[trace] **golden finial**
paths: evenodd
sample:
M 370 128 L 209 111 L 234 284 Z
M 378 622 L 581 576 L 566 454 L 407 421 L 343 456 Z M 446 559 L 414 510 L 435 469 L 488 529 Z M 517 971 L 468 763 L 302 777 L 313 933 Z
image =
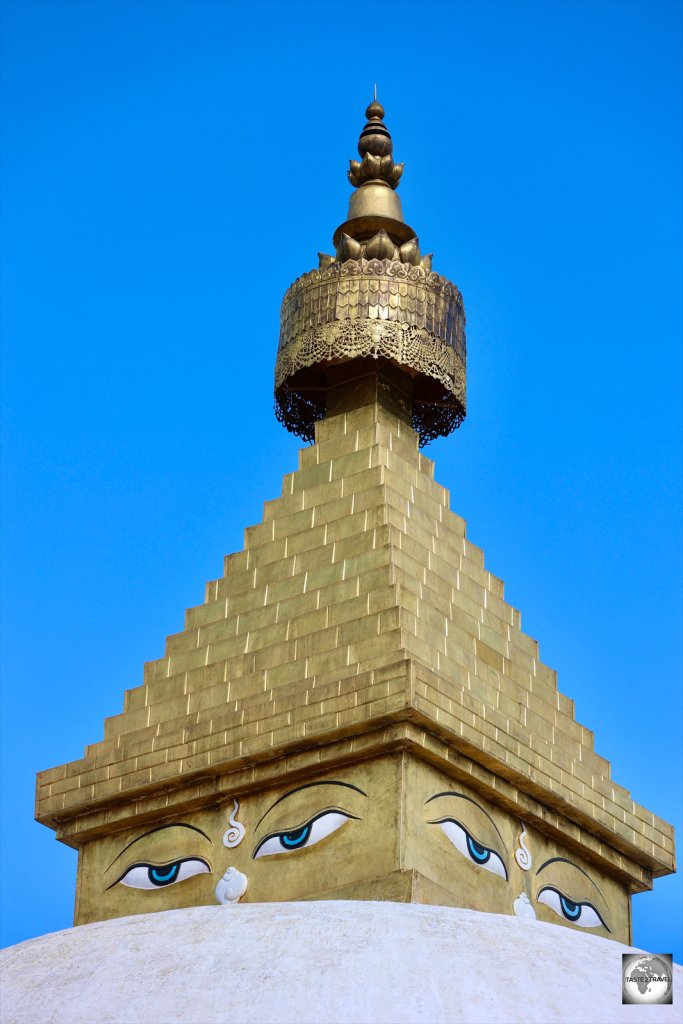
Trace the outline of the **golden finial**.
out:
M 396 190 L 403 172 L 403 164 L 393 164 L 393 143 L 389 132 L 383 120 L 385 111 L 377 99 L 377 88 L 375 83 L 373 100 L 365 112 L 367 121 L 361 133 L 358 143 L 358 151 L 362 161 L 351 160 L 348 175 L 351 184 L 357 188 L 369 182 L 380 182 Z
M 334 255 L 319 253 L 319 268 L 297 279 L 284 297 L 281 312 L 281 332 L 275 375 L 276 416 L 289 430 L 313 441 L 315 423 L 325 415 L 328 395 L 353 375 L 366 373 L 369 359 L 392 365 L 400 377 L 422 443 L 452 431 L 465 416 L 465 357 L 464 312 L 459 291 L 432 270 L 431 255 L 422 255 L 415 231 L 405 221 L 397 187 L 403 167 L 393 163 L 393 142 L 384 122 L 384 109 L 378 101 L 376 84 L 357 146 L 361 161 L 351 161 L 349 178 L 354 188 L 349 197 L 347 218 L 333 233 Z

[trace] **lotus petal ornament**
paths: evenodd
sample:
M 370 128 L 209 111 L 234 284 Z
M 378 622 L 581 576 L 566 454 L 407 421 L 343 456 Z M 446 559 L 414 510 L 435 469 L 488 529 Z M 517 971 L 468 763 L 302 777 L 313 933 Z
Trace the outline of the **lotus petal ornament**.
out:
M 365 253 L 366 259 L 390 259 L 394 257 L 397 247 L 384 229 L 380 229 L 366 244 Z
M 410 264 L 415 266 L 419 264 L 420 260 L 419 240 L 417 238 L 413 238 L 401 246 L 399 251 L 401 262 Z
M 362 174 L 365 179 L 374 178 L 380 178 L 382 170 L 382 158 L 367 152 L 363 157 L 361 166 Z M 389 156 L 389 161 L 392 161 Z
M 353 259 L 355 260 L 360 259 L 362 250 L 361 244 L 349 235 L 344 233 L 341 236 L 338 247 L 337 258 L 342 262 Z
M 350 183 L 355 189 L 361 184 L 361 165 L 359 161 L 353 160 L 348 161 L 350 165 L 347 172 L 347 176 Z
M 393 190 L 397 188 L 402 176 L 404 168 L 404 163 L 400 163 L 394 165 L 387 179 L 390 186 Z

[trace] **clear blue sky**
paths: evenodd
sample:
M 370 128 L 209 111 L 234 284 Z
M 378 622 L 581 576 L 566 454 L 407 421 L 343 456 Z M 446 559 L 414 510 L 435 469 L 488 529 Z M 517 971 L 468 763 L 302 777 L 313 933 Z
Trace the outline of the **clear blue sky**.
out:
M 280 494 L 282 475 L 296 467 L 298 442 L 274 421 L 271 393 L 280 301 L 287 284 L 314 265 L 347 211 L 346 169 L 376 80 L 399 160 L 407 162 L 401 192 L 405 212 L 438 269 L 461 287 L 468 315 L 469 416 L 461 431 L 427 450 L 491 570 L 507 581 L 507 593 L 585 726 L 595 731 L 596 748 L 638 802 L 681 825 L 681 34 L 682 6 L 668 2 L 254 3 L 23 0 L 3 3 L 2 163 L 4 396 L 3 713 L 3 945 L 68 926 L 71 920 L 76 856 L 32 820 L 34 772 L 81 756 L 84 745 L 102 738 L 103 718 L 121 712 L 124 689 L 141 684 L 143 662 L 161 656 L 165 635 L 182 629 L 184 608 L 202 602 L 204 581 L 221 575 L 223 554 L 242 548 L 242 529 L 261 520 L 263 502 Z M 634 901 L 635 944 L 681 959 L 681 881 L 667 877 Z

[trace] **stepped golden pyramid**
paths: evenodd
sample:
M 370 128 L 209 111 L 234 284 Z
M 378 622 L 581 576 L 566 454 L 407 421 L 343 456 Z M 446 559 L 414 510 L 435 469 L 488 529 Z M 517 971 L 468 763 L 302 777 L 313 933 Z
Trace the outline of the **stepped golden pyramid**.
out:
M 300 451 L 298 471 L 285 475 L 282 496 L 266 503 L 262 523 L 246 529 L 244 550 L 226 557 L 223 577 L 207 584 L 204 604 L 187 610 L 184 631 L 168 638 L 164 658 L 146 664 L 143 685 L 126 692 L 123 713 L 106 721 L 104 739 L 87 747 L 83 759 L 39 773 L 35 816 L 79 852 L 76 923 L 178 907 L 308 899 L 365 899 L 438 904 L 535 918 L 630 942 L 630 894 L 651 888 L 654 877 L 674 871 L 673 831 L 610 779 L 610 764 L 593 750 L 593 734 L 574 719 L 573 702 L 558 691 L 555 673 L 541 662 L 537 643 L 522 632 L 519 612 L 505 602 L 503 582 L 488 571 L 420 446 L 456 428 L 465 416 L 465 318 L 461 294 L 422 256 L 415 232 L 405 223 L 396 189 L 401 176 L 381 105 L 374 99 L 349 174 L 353 190 L 347 219 L 334 235 L 335 255 L 319 255 L 319 267 L 298 279 L 285 294 L 275 377 L 276 414 L 286 427 L 313 443 Z

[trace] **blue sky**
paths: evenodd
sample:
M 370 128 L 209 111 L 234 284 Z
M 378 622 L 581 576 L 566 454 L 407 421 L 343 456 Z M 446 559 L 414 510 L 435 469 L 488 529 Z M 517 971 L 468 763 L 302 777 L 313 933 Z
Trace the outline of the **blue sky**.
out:
M 375 81 L 405 174 L 400 190 L 405 213 L 439 270 L 462 288 L 468 317 L 468 419 L 459 432 L 427 449 L 457 511 L 540 648 L 619 783 L 660 817 L 681 824 L 681 138 L 681 5 L 677 3 L 412 3 L 42 2 L 2 3 L 3 588 L 3 945 L 67 926 L 71 923 L 76 856 L 32 820 L 34 773 L 81 756 L 84 744 L 101 739 L 103 718 L 121 712 L 124 690 L 142 683 L 142 663 L 162 655 L 165 635 L 182 629 L 184 608 L 202 602 L 204 581 L 221 575 L 223 554 L 242 548 L 242 529 L 261 520 L 263 502 L 279 495 L 282 475 L 296 467 L 298 442 L 274 421 L 272 380 L 281 296 L 292 279 L 315 265 L 347 211 L 346 173 Z M 681 882 L 666 877 L 633 903 L 635 945 L 683 959 Z

